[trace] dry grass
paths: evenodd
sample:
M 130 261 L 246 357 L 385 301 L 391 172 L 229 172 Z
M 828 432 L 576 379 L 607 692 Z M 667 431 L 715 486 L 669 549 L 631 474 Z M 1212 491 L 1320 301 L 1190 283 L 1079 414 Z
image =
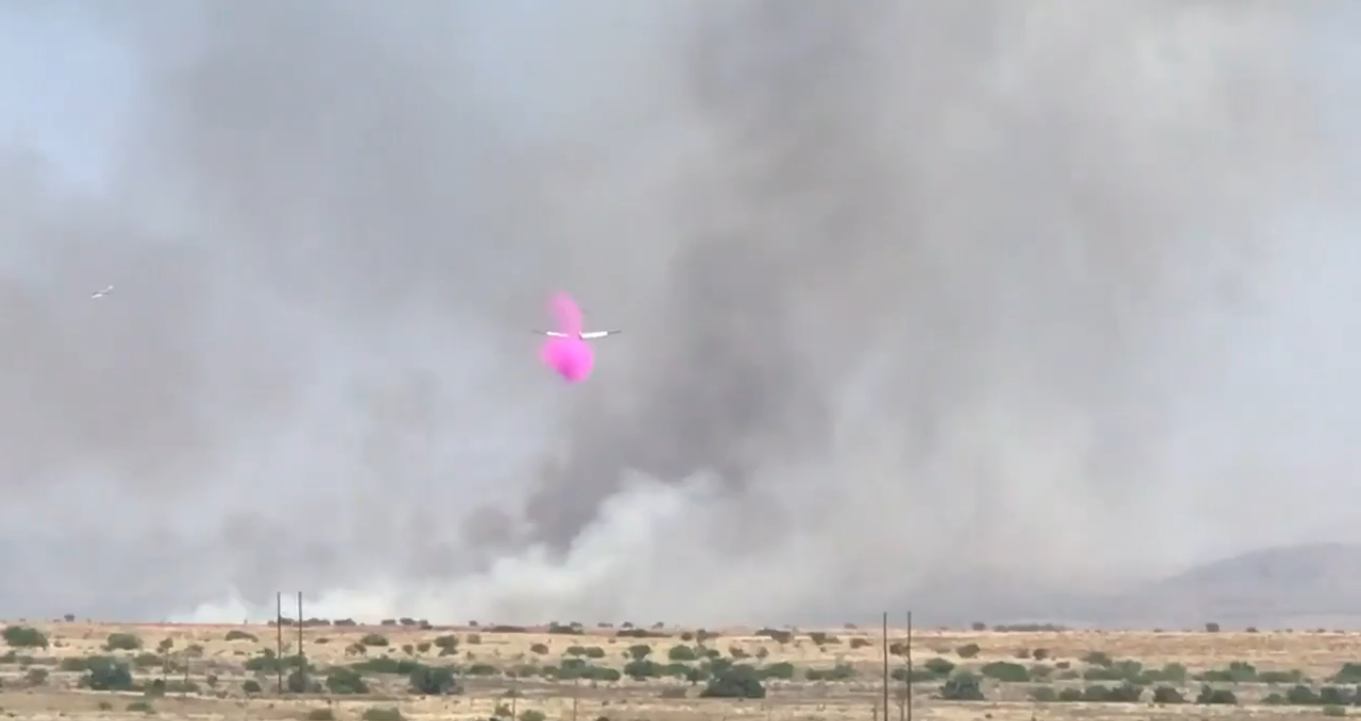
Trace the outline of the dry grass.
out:
M 836 640 L 819 646 L 803 631 L 786 644 L 748 631 L 728 629 L 704 644 L 724 655 L 750 655 L 743 663 L 790 663 L 802 669 L 849 665 L 858 672 L 851 681 L 832 683 L 770 681 L 766 700 L 700 699 L 697 688 L 676 679 L 598 683 L 495 676 L 466 679 L 466 694 L 449 697 L 420 697 L 407 693 L 404 678 L 373 676 L 373 697 L 276 695 L 276 676 L 246 672 L 244 662 L 279 643 L 274 627 L 52 623 L 34 625 L 52 641 L 48 649 L 20 649 L 0 667 L 0 712 L 12 719 L 146 718 L 146 712 L 126 709 L 144 698 L 140 693 L 94 692 L 78 688 L 81 672 L 62 670 L 62 659 L 112 654 L 134 663 L 139 652 L 104 650 L 110 633 L 133 633 L 144 641 L 144 653 L 154 653 L 162 640 L 170 639 L 168 657 L 182 668 L 166 675 L 144 656 L 137 680 L 187 678 L 202 691 L 149 700 L 158 718 L 235 719 L 303 719 L 313 710 L 330 708 L 338 721 L 359 721 L 370 707 L 398 708 L 407 719 L 486 719 L 502 704 L 517 713 L 531 708 L 550 719 L 689 721 L 703 718 L 828 720 L 873 718 L 881 698 L 882 652 L 878 633 L 850 630 L 827 631 Z M 980 632 L 918 632 L 912 649 L 917 667 L 933 657 L 974 669 L 994 660 L 1055 667 L 1050 687 L 1083 687 L 1082 680 L 1060 680 L 1059 673 L 1078 674 L 1086 667 L 1082 659 L 1092 652 L 1139 661 L 1151 669 L 1178 662 L 1194 673 L 1222 668 L 1235 661 L 1251 663 L 1260 671 L 1299 671 L 1318 684 L 1348 662 L 1361 662 L 1361 634 L 1324 633 Z M 592 664 L 622 669 L 629 647 L 644 643 L 652 648 L 651 658 L 666 664 L 668 651 L 676 645 L 695 646 L 672 628 L 662 638 L 619 638 L 610 630 L 588 629 L 579 636 L 534 629 L 524 632 L 493 632 L 478 628 L 356 627 L 313 626 L 303 629 L 304 651 L 321 668 L 382 656 L 431 664 L 488 665 L 501 669 L 558 664 L 570 646 L 599 647 L 605 655 Z M 940 683 L 918 683 L 913 719 L 1091 719 L 1321 717 L 1321 708 L 1264 706 L 1257 702 L 1272 689 L 1263 684 L 1236 684 L 1241 706 L 1059 703 L 1037 704 L 1028 700 L 1031 684 L 987 683 L 988 702 L 949 702 L 931 698 Z M 461 641 L 455 655 L 438 656 L 438 647 L 418 648 L 450 633 Z M 390 644 L 356 655 L 355 647 L 366 634 L 383 634 Z M 284 628 L 283 654 L 297 653 L 298 629 Z M 899 717 L 902 683 L 892 686 L 890 717 Z M 254 677 L 267 691 L 253 697 L 243 692 L 241 683 Z M 256 640 L 225 640 L 232 630 L 250 632 Z M 35 668 L 47 669 L 47 678 L 36 684 L 29 674 Z M 964 659 L 958 652 L 973 643 L 978 654 Z M 1182 686 L 1193 697 L 1200 684 L 1191 680 Z M 903 657 L 891 657 L 891 668 L 904 667 Z M 902 641 L 902 630 L 890 632 L 891 640 Z M 1044 660 L 1033 659 L 1035 649 L 1043 649 Z

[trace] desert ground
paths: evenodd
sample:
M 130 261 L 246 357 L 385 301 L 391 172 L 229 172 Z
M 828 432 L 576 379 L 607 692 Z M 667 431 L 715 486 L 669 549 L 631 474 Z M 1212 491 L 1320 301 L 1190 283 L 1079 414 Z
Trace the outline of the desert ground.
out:
M 881 719 L 885 643 L 880 629 L 675 629 L 568 625 L 533 628 L 482 626 L 439 627 L 411 618 L 371 626 L 323 623 L 233 626 L 9 621 L 0 666 L 0 712 L 11 719 L 112 718 L 279 719 L 382 721 L 429 719 L 688 721 L 696 719 Z M 1051 630 L 916 630 L 908 653 L 905 628 L 889 629 L 889 719 L 906 718 L 907 678 L 912 678 L 910 712 L 912 719 L 1099 719 L 1317 717 L 1361 714 L 1355 695 L 1361 678 L 1361 632 L 1107 632 Z M 298 657 L 300 631 L 305 673 Z

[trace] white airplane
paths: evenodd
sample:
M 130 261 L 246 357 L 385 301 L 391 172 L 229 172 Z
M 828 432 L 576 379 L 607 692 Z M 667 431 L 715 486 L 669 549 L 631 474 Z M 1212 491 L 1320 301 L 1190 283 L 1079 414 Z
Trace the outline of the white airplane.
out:
M 110 285 L 105 288 L 96 292 L 91 295 L 91 299 L 99 299 L 104 297 L 108 295 L 113 289 L 113 285 Z
M 576 334 L 566 333 L 558 331 L 533 331 L 537 334 L 558 338 L 570 338 L 574 337 L 584 341 L 594 340 L 603 338 L 607 336 L 621 333 L 623 331 L 617 330 L 610 330 L 608 331 L 582 332 Z

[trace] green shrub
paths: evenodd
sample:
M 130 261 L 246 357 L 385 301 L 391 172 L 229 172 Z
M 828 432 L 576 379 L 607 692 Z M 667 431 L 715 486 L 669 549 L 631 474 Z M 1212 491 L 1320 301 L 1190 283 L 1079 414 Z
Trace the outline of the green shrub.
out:
M 1140 701 L 1142 696 L 1142 688 L 1130 683 L 1126 683 L 1115 687 L 1109 687 L 1102 685 L 1094 685 L 1087 688 L 1083 691 L 1084 700 L 1093 702 L 1116 703 L 1136 703 Z
M 361 716 L 361 721 L 405 721 L 399 709 L 392 707 L 387 708 L 377 707 L 370 707 L 363 712 Z
M 297 694 L 308 693 L 322 693 L 322 685 L 308 674 L 304 669 L 296 668 L 287 675 L 285 682 L 285 688 L 291 693 Z
M 1250 683 L 1257 680 L 1257 673 L 1255 667 L 1248 663 L 1235 661 L 1231 663 L 1225 669 L 1214 669 L 1203 672 L 1197 676 L 1197 680 L 1210 683 Z
M 1350 694 L 1344 689 L 1336 686 L 1328 685 L 1319 689 L 1319 701 L 1322 705 L 1329 706 L 1344 706 L 1349 704 L 1353 700 Z
M 844 664 L 838 664 L 831 669 L 807 669 L 805 672 L 805 678 L 809 681 L 843 681 L 852 678 L 856 675 L 854 670 L 851 666 Z
M 247 679 L 242 684 L 242 688 L 243 692 L 249 695 L 254 695 L 261 694 L 263 690 L 260 683 L 253 679 Z
M 331 693 L 339 695 L 362 694 L 369 694 L 369 688 L 359 672 L 351 668 L 336 666 L 327 669 L 324 685 Z
M 1185 683 L 1189 676 L 1187 668 L 1182 664 L 1173 662 L 1165 664 L 1160 670 L 1147 672 L 1145 675 L 1152 680 L 1172 684 L 1180 685 Z
M 1113 665 L 1113 661 L 1105 652 L 1093 651 L 1086 654 L 1082 659 L 1084 663 L 1092 666 L 1105 667 L 1109 667 Z
M 1336 674 L 1329 678 L 1330 682 L 1342 684 L 1356 684 L 1361 683 L 1361 663 L 1351 662 L 1346 662 Z
M 106 640 L 105 649 L 111 651 L 125 650 L 126 651 L 133 651 L 140 650 L 143 646 L 143 642 L 141 638 L 135 634 L 122 632 L 110 633 Z
M 762 677 L 766 679 L 792 680 L 796 673 L 796 669 L 792 663 L 786 662 L 777 662 L 763 667 L 760 671 Z
M 409 684 L 412 692 L 424 695 L 443 695 L 455 693 L 458 689 L 453 670 L 447 666 L 429 666 L 423 665 L 409 673 Z
M 1181 704 L 1185 702 L 1183 695 L 1174 687 L 1163 685 L 1154 689 L 1153 698 L 1153 702 L 1157 704 Z
M 956 654 L 962 658 L 968 659 L 976 657 L 980 651 L 980 647 L 975 643 L 968 643 L 955 649 Z
M 940 697 L 945 700 L 960 701 L 981 701 L 986 699 L 982 690 L 980 680 L 976 675 L 966 672 L 961 672 L 947 680 L 940 688 Z
M 154 707 L 148 701 L 135 701 L 128 704 L 125 710 L 130 713 L 138 713 L 151 714 L 155 713 Z
M 1294 684 L 1303 681 L 1303 673 L 1297 669 L 1293 669 L 1288 671 L 1263 671 L 1258 673 L 1257 678 L 1258 682 L 1275 685 L 1282 684 Z M 1341 683 L 1357 683 L 1352 681 L 1341 681 Z M 1333 682 L 1339 682 L 1335 678 Z
M 69 672 L 83 672 L 88 670 L 90 662 L 96 659 L 107 659 L 107 657 L 101 656 L 88 656 L 86 657 L 69 657 L 61 659 L 58 664 L 59 670 Z
M 892 670 L 891 677 L 894 681 L 901 682 L 906 682 L 910 680 L 912 684 L 928 682 L 939 680 L 939 676 L 921 668 L 915 668 L 909 673 L 908 669 L 901 667 Z
M 351 665 L 350 668 L 362 674 L 383 674 L 408 675 L 423 665 L 414 659 L 397 659 L 385 656 L 380 656 L 367 659 Z
M 661 673 L 660 666 L 654 662 L 646 660 L 634 660 L 625 664 L 622 670 L 624 675 L 636 680 L 660 677 Z
M 369 647 L 387 647 L 389 644 L 389 639 L 384 635 L 376 633 L 370 633 L 365 635 L 360 639 L 359 643 L 364 646 Z
M 1203 685 L 1196 699 L 1196 704 L 1209 705 L 1236 705 L 1238 701 L 1234 693 L 1226 689 L 1215 689 L 1208 685 Z
M 688 662 L 697 660 L 698 656 L 692 647 L 684 645 L 672 646 L 668 651 L 668 659 L 675 662 Z
M 743 665 L 736 665 L 714 675 L 699 695 L 703 698 L 742 698 L 759 699 L 766 697 L 766 691 L 757 673 L 752 667 Z
M 757 631 L 754 635 L 759 636 L 764 636 L 772 639 L 781 645 L 787 644 L 793 640 L 793 634 L 788 631 L 769 628 L 764 628 Z
M 573 625 L 567 625 L 559 624 L 555 622 L 551 622 L 547 630 L 548 634 L 571 635 L 580 635 L 584 633 L 584 629 L 579 626 Z
M 2 633 L 0 633 L 7 645 L 13 648 L 39 648 L 46 649 L 50 646 L 47 636 L 33 627 L 11 625 L 5 627 Z
M 923 666 L 928 672 L 941 677 L 947 676 L 955 670 L 956 665 L 944 658 L 935 657 L 926 661 Z
M 606 667 L 588 666 L 583 669 L 584 677 L 596 681 L 614 682 L 619 681 L 622 677 L 621 672 L 617 669 Z
M 259 673 L 276 673 L 282 670 L 305 667 L 306 663 L 305 657 L 294 655 L 281 659 L 276 657 L 273 650 L 265 649 L 259 655 L 249 658 L 243 665 L 246 670 Z
M 444 635 L 434 639 L 434 646 L 440 649 L 439 656 L 448 656 L 453 655 L 457 652 L 459 641 L 457 637 L 453 635 Z
M 532 663 L 523 663 L 515 666 L 507 671 L 508 676 L 514 678 L 530 678 L 547 674 L 546 669 L 552 667 L 541 667 Z
M 105 657 L 92 657 L 88 659 L 86 675 L 80 680 L 80 685 L 95 691 L 119 691 L 130 690 L 134 687 L 131 673 L 127 664 Z
M 1058 694 L 1052 687 L 1046 686 L 1041 686 L 1031 690 L 1029 695 L 1032 701 L 1043 703 L 1057 702 L 1058 698 Z
M 1031 681 L 1031 674 L 1025 666 L 1017 663 L 999 661 L 986 664 L 981 667 L 980 672 L 984 677 L 1007 683 L 1023 683 Z
M 306 721 L 335 721 L 335 716 L 331 709 L 327 708 L 311 709 L 306 716 Z
M 580 659 L 570 659 L 573 663 L 565 662 L 555 675 L 557 679 L 570 680 L 580 679 L 596 681 L 618 681 L 622 676 L 619 670 L 607 667 L 594 666 Z

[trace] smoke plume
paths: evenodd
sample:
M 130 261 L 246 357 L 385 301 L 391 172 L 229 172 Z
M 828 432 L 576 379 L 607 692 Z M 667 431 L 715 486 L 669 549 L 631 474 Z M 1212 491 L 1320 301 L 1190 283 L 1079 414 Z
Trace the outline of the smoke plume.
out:
M 98 182 L 69 183 L 55 153 L 18 127 L 0 147 L 0 481 L 3 485 L 0 614 L 236 618 L 295 588 L 321 598 L 316 615 L 717 622 L 837 620 L 905 601 L 981 615 L 1024 613 L 1021 594 L 1084 594 L 1268 543 L 1361 539 L 1341 505 L 1298 500 L 1345 492 L 1358 413 L 1356 288 L 1354 93 L 1337 4 L 1136 0 L 1097 3 L 760 0 L 720 3 L 573 2 L 571 9 L 505 2 L 204 2 L 113 8 L 76 3 L 4 9 L 24 26 L 104 48 L 124 82 L 90 83 L 109 61 L 48 68 L 46 89 L 24 90 L 55 51 L 35 48 L 3 72 L 16 108 L 59 103 L 59 84 L 89 86 L 76 136 L 101 127 Z M 583 302 L 587 329 L 625 328 L 599 344 L 592 380 L 569 388 L 535 361 L 544 300 L 563 287 Z

